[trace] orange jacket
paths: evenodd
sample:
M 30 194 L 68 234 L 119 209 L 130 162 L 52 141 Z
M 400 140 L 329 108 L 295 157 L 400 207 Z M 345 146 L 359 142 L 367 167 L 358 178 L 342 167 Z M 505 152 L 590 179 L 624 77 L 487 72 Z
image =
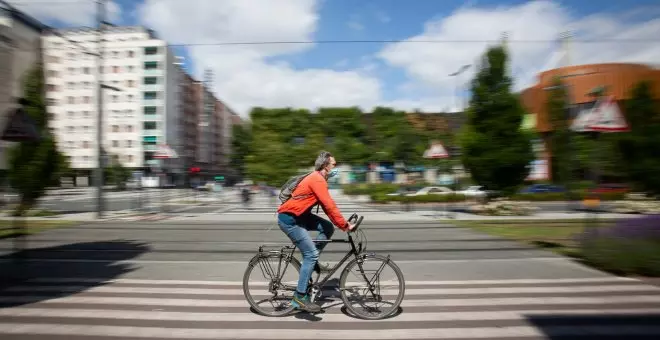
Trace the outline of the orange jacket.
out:
M 347 223 L 329 193 L 327 181 L 318 171 L 314 171 L 300 182 L 292 194 L 291 198 L 280 206 L 277 211 L 279 213 L 291 213 L 298 216 L 306 212 L 314 205 L 320 202 L 320 204 L 326 214 L 330 219 L 332 223 L 341 229 L 347 228 Z

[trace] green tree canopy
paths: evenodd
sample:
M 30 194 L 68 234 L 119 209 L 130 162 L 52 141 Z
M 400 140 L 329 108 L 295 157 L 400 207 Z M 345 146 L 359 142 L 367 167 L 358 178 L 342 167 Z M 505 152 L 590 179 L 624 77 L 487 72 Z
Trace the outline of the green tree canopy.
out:
M 9 153 L 9 179 L 12 186 L 17 189 L 21 196 L 20 202 L 15 211 L 16 215 L 21 216 L 34 206 L 37 201 L 45 192 L 46 187 L 55 181 L 61 173 L 67 166 L 66 158 L 58 152 L 55 139 L 48 126 L 48 113 L 46 107 L 44 95 L 44 77 L 42 65 L 38 64 L 26 74 L 23 85 L 24 89 L 24 96 L 27 102 L 23 109 L 34 121 L 41 140 L 33 142 L 23 142 L 12 148 Z
M 476 182 L 492 190 L 513 191 L 524 181 L 529 172 L 528 166 L 533 159 L 530 134 L 520 129 L 522 119 L 525 113 L 518 98 L 511 91 L 512 81 L 507 74 L 507 53 L 504 47 L 498 46 L 489 49 L 486 53 L 471 87 L 472 95 L 466 123 L 461 137 L 462 155 L 463 162 Z

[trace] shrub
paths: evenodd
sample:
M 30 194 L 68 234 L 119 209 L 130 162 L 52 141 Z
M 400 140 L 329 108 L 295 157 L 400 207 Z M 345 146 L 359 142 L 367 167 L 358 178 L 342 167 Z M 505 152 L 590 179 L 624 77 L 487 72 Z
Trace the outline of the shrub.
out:
M 604 270 L 619 274 L 633 274 L 651 276 L 660 276 L 660 215 L 650 215 L 645 217 L 620 220 L 611 227 L 597 228 L 589 228 L 580 238 L 581 255 L 584 259 L 594 265 Z

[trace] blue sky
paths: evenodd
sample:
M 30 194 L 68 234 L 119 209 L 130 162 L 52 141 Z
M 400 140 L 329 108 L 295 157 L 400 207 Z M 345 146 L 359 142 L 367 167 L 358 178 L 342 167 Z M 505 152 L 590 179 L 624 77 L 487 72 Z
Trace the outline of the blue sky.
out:
M 475 63 L 481 53 L 506 30 L 511 32 L 511 69 L 519 88 L 532 85 L 535 75 L 546 67 L 554 67 L 550 61 L 557 52 L 556 35 L 567 29 L 574 29 L 577 39 L 655 39 L 656 44 L 640 43 L 623 46 L 617 43 L 575 44 L 570 53 L 572 64 L 599 62 L 660 62 L 658 35 L 660 28 L 660 5 L 657 1 L 641 0 L 626 2 L 618 0 L 587 1 L 583 0 L 546 1 L 366 0 L 115 0 L 110 7 L 112 21 L 118 24 L 149 26 L 170 43 L 276 40 L 482 40 L 473 43 L 411 44 L 358 43 L 346 44 L 319 44 L 303 46 L 177 47 L 175 52 L 186 57 L 186 61 L 199 76 L 202 66 L 213 68 L 218 79 L 214 89 L 219 97 L 243 113 L 254 105 L 310 107 L 359 105 L 367 109 L 376 105 L 388 105 L 403 109 L 452 110 L 458 105 L 455 95 L 457 84 L 460 92 L 465 94 L 474 66 L 458 79 L 447 77 L 462 65 Z M 93 25 L 94 6 L 91 0 L 12 0 L 22 9 L 55 26 Z M 544 40 L 542 44 L 517 43 L 516 40 Z

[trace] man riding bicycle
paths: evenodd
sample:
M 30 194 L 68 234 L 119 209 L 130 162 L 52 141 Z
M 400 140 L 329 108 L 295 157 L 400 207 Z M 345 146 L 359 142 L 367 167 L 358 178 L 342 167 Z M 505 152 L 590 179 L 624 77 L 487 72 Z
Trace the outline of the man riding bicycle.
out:
M 307 292 L 309 282 L 313 269 L 320 273 L 321 269 L 317 262 L 320 253 L 327 244 L 326 242 L 319 242 L 315 244 L 307 231 L 318 231 L 317 240 L 327 240 L 331 238 L 334 232 L 334 225 L 343 231 L 351 231 L 355 226 L 345 220 L 329 193 L 327 179 L 336 175 L 338 171 L 334 157 L 328 152 L 322 151 L 315 161 L 315 171 L 303 179 L 292 193 L 292 197 L 278 208 L 278 226 L 301 251 L 303 259 L 296 291 L 292 301 L 292 307 L 314 313 L 320 312 L 321 308 L 318 304 L 311 302 Z M 312 213 L 312 208 L 319 203 L 332 222 Z

